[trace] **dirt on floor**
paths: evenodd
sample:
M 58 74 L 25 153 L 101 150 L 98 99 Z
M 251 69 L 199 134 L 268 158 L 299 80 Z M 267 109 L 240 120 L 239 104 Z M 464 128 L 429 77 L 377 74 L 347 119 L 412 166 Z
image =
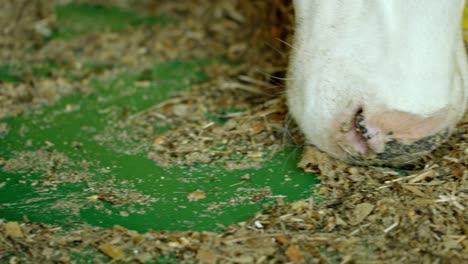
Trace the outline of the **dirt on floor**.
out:
M 111 65 L 144 67 L 158 61 L 222 56 L 239 62 L 234 64 L 216 63 L 203 67 L 209 80 L 193 86 L 191 90 L 174 94 L 169 100 L 114 124 L 98 141 L 132 141 L 138 138 L 147 148 L 134 148 L 162 166 L 220 162 L 229 169 L 257 166 L 271 154 L 289 144 L 302 145 L 304 140 L 288 115 L 283 96 L 289 37 L 292 26 L 292 11 L 289 1 L 218 1 L 198 0 L 181 3 L 177 1 L 96 1 L 57 1 L 62 3 L 75 2 L 120 6 L 151 14 L 171 14 L 179 23 L 130 28 L 120 32 L 89 33 L 73 38 L 55 38 L 45 41 L 58 25 L 53 13 L 53 1 L 7 0 L 0 3 L 0 60 L 11 65 L 32 64 L 51 60 L 61 62 L 84 78 L 72 79 L 63 78 L 63 69 L 56 69 L 44 77 L 25 72 L 21 82 L 0 83 L 0 118 L 24 114 L 44 104 L 52 104 L 67 93 L 93 93 L 86 80 L 114 74 L 116 70 L 110 66 L 99 72 L 82 72 L 79 66 L 89 62 Z M 222 233 L 153 231 L 141 234 L 120 226 L 106 229 L 71 222 L 68 227 L 27 222 L 0 222 L 0 260 L 11 263 L 34 262 L 70 262 L 76 254 L 85 252 L 99 256 L 108 256 L 117 261 L 144 263 L 160 256 L 171 256 L 172 260 L 208 263 L 468 263 L 468 118 L 464 119 L 447 143 L 417 164 L 403 170 L 381 167 L 364 167 L 352 166 L 333 159 L 312 147 L 307 147 L 298 165 L 307 173 L 315 173 L 320 181 L 312 198 L 289 204 L 278 198 L 276 205 L 257 214 L 249 220 L 226 227 Z M 35 153 L 37 160 L 0 160 L 2 170 L 17 171 L 43 163 L 39 154 Z M 226 122 L 206 123 L 206 109 L 219 114 Z M 171 129 L 161 135 L 152 129 L 150 123 L 165 122 Z M 229 158 L 234 152 L 242 154 L 242 164 L 229 163 Z M 132 133 L 119 137 L 115 136 L 115 128 L 131 128 Z M 8 124 L 0 122 L 0 135 L 8 132 Z M 68 158 L 55 153 L 61 164 L 69 164 Z M 215 149 L 222 140 L 226 148 Z M 84 180 L 86 176 L 78 175 L 75 180 Z M 95 257 L 96 262 L 103 261 L 102 257 Z

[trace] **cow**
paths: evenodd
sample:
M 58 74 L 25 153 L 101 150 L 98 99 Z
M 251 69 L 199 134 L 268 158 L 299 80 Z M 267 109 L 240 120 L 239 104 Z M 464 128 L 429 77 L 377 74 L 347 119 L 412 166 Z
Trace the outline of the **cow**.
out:
M 351 0 L 294 0 L 296 28 L 288 72 L 286 96 L 290 112 L 305 136 L 307 141 L 336 158 L 358 164 L 399 166 L 418 159 L 442 144 L 454 129 L 466 111 L 468 99 L 468 68 L 461 24 L 465 0 Z

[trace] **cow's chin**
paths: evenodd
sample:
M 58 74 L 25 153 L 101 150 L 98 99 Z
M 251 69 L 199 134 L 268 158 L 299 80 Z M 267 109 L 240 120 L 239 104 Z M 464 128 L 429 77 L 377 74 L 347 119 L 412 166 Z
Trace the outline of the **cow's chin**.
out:
M 442 111 L 426 118 L 413 114 L 398 111 L 384 110 L 368 112 L 361 108 L 356 112 L 347 120 L 343 120 L 343 122 L 334 122 L 330 130 L 331 134 L 323 148 L 336 157 L 351 163 L 363 165 L 382 165 L 399 166 L 413 162 L 428 154 L 445 142 L 452 131 L 455 124 L 454 120 L 445 119 L 447 111 Z
M 444 109 L 429 117 L 423 117 L 415 114 L 392 110 L 387 110 L 383 107 L 378 110 L 371 108 L 359 107 L 352 111 L 347 110 L 342 112 L 338 112 L 328 118 L 324 116 L 316 118 L 296 117 L 308 143 L 314 145 L 334 157 L 352 164 L 365 165 L 392 166 L 396 167 L 413 163 L 433 151 L 446 141 L 456 125 L 459 115 Z M 317 113 L 323 113 L 319 109 Z

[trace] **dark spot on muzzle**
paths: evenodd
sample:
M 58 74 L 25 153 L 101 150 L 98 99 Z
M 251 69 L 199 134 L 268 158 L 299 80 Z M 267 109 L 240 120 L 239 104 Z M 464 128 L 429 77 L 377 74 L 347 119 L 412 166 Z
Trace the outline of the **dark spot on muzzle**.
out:
M 408 155 L 415 155 L 427 153 L 433 150 L 447 139 L 448 135 L 448 131 L 444 131 L 444 132 L 424 138 L 420 139 L 409 145 L 401 143 L 394 139 L 390 140 L 385 144 L 385 148 L 383 153 L 379 153 L 376 155 L 377 159 L 384 160 L 390 160 L 401 156 Z
M 431 152 L 447 140 L 449 133 L 448 129 L 436 134 L 420 139 L 410 144 L 402 143 L 395 139 L 391 139 L 386 142 L 383 152 L 366 154 L 365 156 L 349 156 L 348 158 L 350 162 L 360 165 L 366 165 L 387 166 L 398 167 L 410 164 L 415 162 Z

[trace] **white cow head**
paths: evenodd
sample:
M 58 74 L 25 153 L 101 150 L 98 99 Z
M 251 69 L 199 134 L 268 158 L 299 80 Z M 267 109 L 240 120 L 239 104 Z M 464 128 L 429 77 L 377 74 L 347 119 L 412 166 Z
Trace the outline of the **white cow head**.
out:
M 296 30 L 289 70 L 287 95 L 290 111 L 310 143 L 338 158 L 357 163 L 398 165 L 414 159 L 432 150 L 443 142 L 459 120 L 463 117 L 468 101 L 468 74 L 466 57 L 461 28 L 464 0 L 351 0 L 295 0 Z

